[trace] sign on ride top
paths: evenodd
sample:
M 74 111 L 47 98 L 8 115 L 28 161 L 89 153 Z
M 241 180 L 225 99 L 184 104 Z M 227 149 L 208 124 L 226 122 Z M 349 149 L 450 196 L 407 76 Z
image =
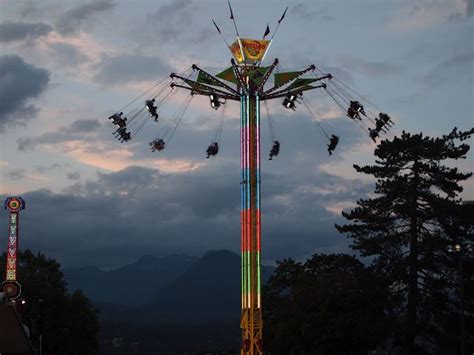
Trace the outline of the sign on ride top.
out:
M 268 48 L 269 48 L 270 40 L 241 39 L 238 39 L 229 47 L 237 63 L 252 64 L 262 61 Z

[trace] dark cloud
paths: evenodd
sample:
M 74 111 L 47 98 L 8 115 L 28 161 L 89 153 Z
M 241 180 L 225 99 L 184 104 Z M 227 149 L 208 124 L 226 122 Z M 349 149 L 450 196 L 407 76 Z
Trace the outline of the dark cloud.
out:
M 56 163 L 51 163 L 53 164 L 47 165 L 38 166 L 34 169 L 38 172 L 44 174 L 42 173 L 50 172 L 50 171 L 58 169 L 62 167 L 60 164 Z
M 469 52 L 458 53 L 449 57 L 432 67 L 428 73 L 422 77 L 420 81 L 423 85 L 424 89 L 428 89 L 435 90 L 439 89 L 439 82 L 448 83 L 450 82 L 455 83 L 465 80 L 469 82 L 472 88 L 473 79 L 472 74 L 472 64 L 474 60 L 474 51 Z
M 64 129 L 64 132 L 69 133 L 88 133 L 96 131 L 101 125 L 99 121 L 97 120 L 90 119 L 88 120 L 78 120 L 72 123 L 72 125 L 68 128 Z
M 97 179 L 76 182 L 61 193 L 53 193 L 47 190 L 24 193 L 29 208 L 22 216 L 24 236 L 34 229 L 36 238 L 29 239 L 25 236 L 23 245 L 40 250 L 60 259 L 66 265 L 95 265 L 105 267 L 113 267 L 145 254 L 162 255 L 178 252 L 197 255 L 210 249 L 223 248 L 238 252 L 240 243 L 240 193 L 238 151 L 238 122 L 227 122 L 219 155 L 216 159 L 205 160 L 204 152 L 213 130 L 212 126 L 206 131 L 196 131 L 191 124 L 180 129 L 168 150 L 155 157 L 173 160 L 180 159 L 197 159 L 208 164 L 197 170 L 185 173 L 171 174 L 148 168 L 133 166 L 115 173 L 98 173 Z M 302 258 L 318 250 L 331 251 L 346 251 L 348 241 L 334 230 L 334 222 L 341 222 L 339 216 L 329 211 L 334 204 L 347 201 L 354 202 L 371 190 L 371 186 L 359 181 L 349 181 L 317 171 L 319 164 L 337 159 L 357 138 L 357 127 L 347 120 L 342 119 L 331 124 L 341 138 L 340 146 L 331 158 L 326 157 L 325 143 L 317 129 L 307 118 L 297 113 L 292 116 L 280 115 L 277 110 L 274 115 L 274 127 L 282 144 L 280 156 L 271 162 L 266 159 L 270 145 L 266 129 L 262 127 L 262 155 L 262 217 L 265 260 L 273 260 L 287 257 Z M 136 159 L 153 157 L 144 138 L 144 143 L 131 146 Z M 143 151 L 134 151 L 134 146 L 139 146 Z M 349 162 L 347 170 L 353 170 Z
M 24 247 L 41 250 L 51 256 L 58 257 L 65 265 L 81 265 L 116 266 L 124 263 L 125 259 L 135 258 L 145 254 L 164 255 L 175 252 L 183 252 L 196 255 L 210 249 L 225 248 L 238 252 L 240 244 L 240 185 L 238 179 L 238 163 L 231 169 L 213 167 L 184 174 L 165 174 L 157 170 L 134 166 L 116 173 L 99 174 L 96 180 L 83 183 L 76 183 L 61 193 L 42 190 L 22 194 L 28 207 L 22 214 L 22 238 Z M 334 199 L 355 198 L 366 192 L 359 182 L 349 183 L 344 189 L 338 190 L 339 186 L 346 184 L 344 180 L 323 174 L 317 177 L 318 183 L 330 192 L 311 191 L 312 184 L 305 184 L 304 188 L 296 181 L 286 182 L 271 174 L 266 174 L 264 181 L 262 216 L 264 227 L 265 259 L 275 259 L 283 256 L 299 258 L 310 254 L 319 248 L 345 248 L 348 242 L 334 231 L 333 225 L 340 217 L 327 211 L 324 206 Z
M 8 173 L 8 177 L 12 180 L 21 180 L 25 178 L 26 173 L 25 169 L 13 169 Z
M 474 15 L 474 0 L 464 0 L 464 1 L 466 4 L 466 16 L 470 17 Z
M 60 144 L 72 140 L 81 140 L 85 139 L 84 134 L 88 134 L 96 132 L 101 126 L 100 122 L 97 120 L 90 119 L 88 120 L 78 120 L 73 122 L 70 126 L 61 128 L 53 132 L 47 132 L 35 137 L 23 137 L 18 139 L 18 150 L 23 151 L 32 150 L 36 148 L 36 146 L 46 144 Z
M 54 53 L 54 57 L 61 66 L 66 66 L 73 67 L 84 62 L 88 60 L 88 57 L 79 50 L 76 46 L 66 43 L 57 42 L 50 45 L 50 47 Z
M 129 82 L 135 82 L 149 80 L 154 81 L 169 75 L 172 71 L 172 69 L 158 57 L 153 57 L 136 54 L 128 54 L 124 55 L 112 57 L 107 56 L 103 58 L 102 62 L 96 66 L 97 72 L 95 76 L 95 80 L 100 83 L 106 85 L 116 85 Z
M 19 1 L 17 6 L 18 12 L 21 18 L 39 19 L 50 18 L 55 18 L 59 13 L 63 11 L 63 1 L 62 3 L 42 1 L 41 3 L 37 1 L 33 0 L 28 0 L 24 1 Z
M 185 26 L 189 28 L 192 22 L 193 15 L 191 7 L 192 5 L 192 0 L 176 0 L 166 4 L 164 4 L 159 7 L 157 11 L 148 17 L 148 23 L 155 27 L 159 36 L 160 40 L 165 42 L 174 41 L 183 36 L 184 33 L 183 28 Z
M 41 37 L 47 36 L 52 30 L 52 28 L 50 25 L 43 23 L 36 23 L 14 22 L 8 22 L 0 24 L 0 42 L 8 42 L 28 40 L 35 40 Z
M 352 58 L 345 57 L 344 59 L 340 60 L 340 64 L 349 70 L 353 70 L 358 71 L 369 76 L 376 77 L 398 74 L 402 72 L 402 67 L 397 64 L 386 62 L 378 62 L 368 61 L 360 59 Z
M 297 3 L 291 7 L 290 13 L 299 17 L 307 21 L 319 21 L 317 22 L 326 21 L 331 21 L 335 19 L 332 15 L 329 14 L 329 9 L 327 6 L 321 7 L 318 9 L 311 9 L 311 7 L 304 3 Z
M 81 173 L 77 171 L 75 172 L 67 173 L 66 176 L 68 180 L 79 180 L 81 176 L 80 174 Z
M 448 18 L 450 21 L 459 21 L 473 16 L 474 14 L 474 0 L 461 0 L 464 7 L 463 11 L 460 13 L 455 13 L 451 14 Z
M 77 31 L 83 27 L 87 23 L 89 23 L 89 19 L 94 16 L 103 12 L 113 9 L 116 5 L 115 1 L 111 0 L 98 0 L 81 5 L 77 6 L 68 10 L 61 15 L 57 23 L 56 30 L 62 34 L 71 34 Z
M 45 91 L 49 82 L 50 74 L 47 70 L 39 68 L 24 61 L 21 57 L 14 55 L 0 56 L 0 132 L 7 126 L 23 125 L 29 120 L 36 116 L 38 109 L 27 102 L 31 99 L 36 98 Z
M 203 8 L 189 0 L 173 0 L 160 6 L 156 11 L 151 13 L 147 16 L 145 25 L 141 25 L 136 32 L 136 37 L 141 39 L 141 46 L 160 48 L 164 45 L 169 45 L 173 46 L 177 43 L 181 43 L 181 51 L 185 50 L 189 47 L 198 48 L 202 48 L 205 43 L 211 41 L 216 36 L 214 27 L 210 21 L 201 28 L 202 21 L 197 19 L 203 18 L 197 13 Z

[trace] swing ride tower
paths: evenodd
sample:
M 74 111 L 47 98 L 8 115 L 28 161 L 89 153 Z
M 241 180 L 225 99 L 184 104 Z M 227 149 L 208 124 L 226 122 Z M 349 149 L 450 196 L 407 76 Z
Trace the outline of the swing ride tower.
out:
M 260 140 L 260 105 L 262 101 L 280 98 L 285 98 L 289 106 L 294 104 L 303 91 L 326 87 L 327 84 L 309 85 L 320 80 L 331 79 L 331 74 L 310 78 L 299 78 L 304 74 L 315 69 L 314 65 L 300 71 L 274 74 L 274 86 L 265 90 L 265 85 L 278 64 L 277 58 L 270 67 L 260 67 L 260 62 L 268 48 L 270 41 L 245 39 L 238 39 L 231 48 L 234 57 L 231 61 L 232 66 L 217 75 L 213 76 L 195 65 L 191 68 L 198 71 L 197 80 L 192 80 L 173 73 L 171 78 L 182 80 L 183 84 L 172 83 L 171 87 L 178 87 L 190 90 L 193 95 L 210 96 L 212 108 L 221 104 L 217 101 L 213 105 L 212 100 L 221 99 L 238 101 L 240 105 L 241 207 L 241 315 L 242 344 L 241 354 L 263 354 L 263 328 L 261 282 L 261 184 L 260 171 L 261 163 Z M 220 79 L 233 83 L 235 87 L 230 86 Z
M 237 101 L 240 105 L 240 150 L 241 172 L 240 180 L 241 198 L 241 326 L 242 336 L 241 355 L 254 355 L 263 354 L 263 336 L 261 259 L 262 255 L 261 192 L 260 105 L 264 101 L 270 127 L 271 123 L 266 101 L 283 98 L 282 104 L 286 109 L 295 110 L 296 104 L 303 103 L 329 142 L 328 151 L 331 156 L 340 138 L 334 134 L 330 137 L 304 97 L 302 93 L 321 88 L 350 119 L 358 123 L 365 132 L 367 128 L 364 124 L 375 124 L 375 129 L 368 128 L 373 141 L 381 132 L 385 133 L 393 123 L 388 115 L 380 113 L 378 118 L 369 110 L 365 111 L 360 101 L 365 99 L 339 80 L 312 65 L 302 70 L 283 72 L 278 71 L 279 60 L 275 59 L 270 66 L 261 66 L 281 22 L 288 8 L 284 11 L 270 40 L 264 40 L 270 32 L 268 25 L 262 40 L 240 38 L 232 11 L 229 3 L 231 18 L 234 23 L 237 38 L 231 45 L 226 41 L 217 24 L 212 20 L 218 32 L 223 38 L 232 55 L 231 66 L 219 73 L 212 75 L 195 64 L 183 74 L 172 73 L 169 81 L 163 84 L 157 84 L 125 106 L 127 107 L 147 93 L 152 101 L 146 100 L 146 106 L 132 110 L 125 115 L 132 118 L 127 122 L 121 118 L 122 112 L 108 118 L 114 118 L 114 125 L 123 126 L 123 132 L 116 131 L 122 142 L 131 139 L 124 137 L 127 127 L 134 137 L 148 120 L 146 110 L 158 120 L 157 108 L 161 107 L 177 88 L 188 90 L 191 95 L 182 108 L 163 130 L 160 138 L 150 142 L 152 151 L 161 151 L 170 140 L 179 124 L 192 98 L 197 95 L 207 96 L 213 109 L 217 110 L 228 101 Z M 214 141 L 208 149 L 208 156 L 218 154 L 218 142 Z M 277 146 L 275 153 L 272 147 L 270 158 L 278 155 L 279 142 L 275 140 L 272 131 L 272 139 Z M 310 77 L 302 77 L 307 73 Z
M 255 88 L 248 76 L 243 76 L 244 80 L 249 84 L 243 89 L 240 101 L 241 107 L 240 139 L 241 145 L 241 259 L 241 293 L 241 306 L 242 352 L 255 348 L 257 353 L 262 352 L 263 324 L 261 294 L 261 235 L 260 190 L 260 108 L 259 95 L 255 92 Z

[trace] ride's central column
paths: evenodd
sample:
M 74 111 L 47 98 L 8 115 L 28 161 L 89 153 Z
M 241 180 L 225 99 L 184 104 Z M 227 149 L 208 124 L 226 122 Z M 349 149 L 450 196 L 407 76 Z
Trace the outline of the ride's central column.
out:
M 261 292 L 261 241 L 260 188 L 260 104 L 258 95 L 254 91 L 251 82 L 246 76 L 247 90 L 243 90 L 241 98 L 241 165 L 242 169 L 241 194 L 242 207 L 241 220 L 242 273 L 242 314 L 241 318 L 242 340 L 241 354 L 263 354 L 262 338 L 263 332 Z

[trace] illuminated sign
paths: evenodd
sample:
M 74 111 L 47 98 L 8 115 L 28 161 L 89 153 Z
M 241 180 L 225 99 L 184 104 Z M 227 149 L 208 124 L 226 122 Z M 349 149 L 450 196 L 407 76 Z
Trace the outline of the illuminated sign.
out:
M 9 221 L 9 226 L 8 241 L 6 265 L 5 280 L 2 284 L 2 290 L 12 299 L 19 297 L 21 291 L 21 287 L 17 281 L 17 266 L 18 258 L 17 260 L 18 244 L 18 220 L 19 216 L 18 213 L 25 208 L 24 200 L 20 197 L 8 197 L 4 203 L 4 208 L 10 212 Z
M 234 57 L 238 63 L 244 62 L 257 62 L 262 60 L 269 46 L 270 40 L 239 39 L 238 39 L 229 47 Z M 243 52 L 244 58 L 242 55 Z

